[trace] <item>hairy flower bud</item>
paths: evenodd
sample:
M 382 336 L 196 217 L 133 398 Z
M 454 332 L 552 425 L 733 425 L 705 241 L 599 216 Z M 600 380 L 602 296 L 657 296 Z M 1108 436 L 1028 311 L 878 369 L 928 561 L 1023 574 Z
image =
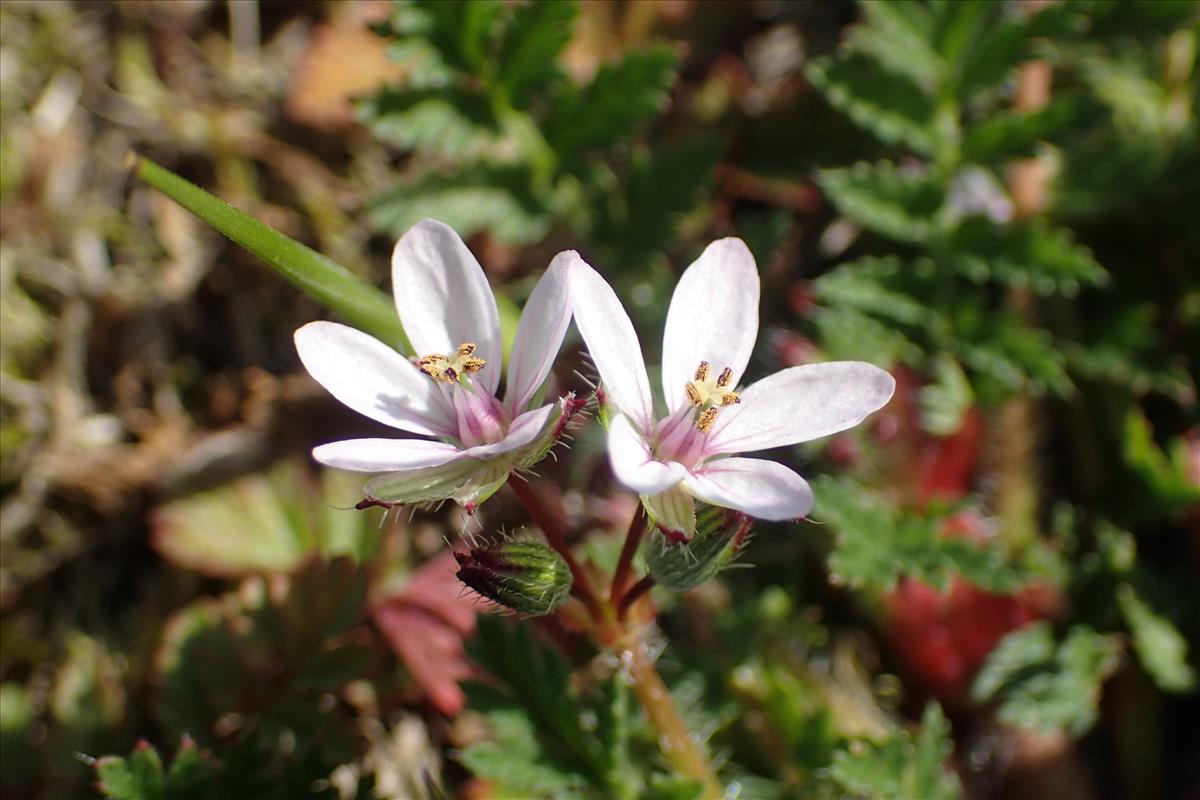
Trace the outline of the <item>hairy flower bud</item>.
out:
M 461 567 L 456 575 L 463 583 L 483 596 L 517 612 L 537 616 L 549 614 L 566 600 L 572 584 L 572 575 L 563 557 L 551 548 L 539 542 L 507 540 L 453 554 Z
M 729 565 L 748 541 L 752 520 L 744 514 L 710 506 L 703 508 L 698 515 L 695 535 L 686 543 L 671 539 L 661 533 L 654 536 L 646 549 L 645 558 L 653 576 L 662 587 L 674 592 L 685 592 L 704 583 Z

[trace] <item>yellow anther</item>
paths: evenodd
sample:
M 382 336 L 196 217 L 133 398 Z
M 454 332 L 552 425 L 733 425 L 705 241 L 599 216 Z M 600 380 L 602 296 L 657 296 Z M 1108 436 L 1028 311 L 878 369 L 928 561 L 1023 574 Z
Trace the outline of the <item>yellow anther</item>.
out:
M 484 359 L 473 356 L 476 349 L 476 344 L 467 342 L 462 344 L 457 348 L 453 359 L 441 354 L 432 354 L 421 357 L 416 363 L 420 371 L 435 381 L 450 384 L 457 383 L 461 375 L 475 373 L 482 369 L 487 363 Z
M 708 432 L 713 427 L 719 408 L 740 403 L 740 396 L 732 388 L 733 373 L 731 367 L 724 367 L 714 382 L 710 364 L 706 361 L 701 361 L 696 370 L 694 379 L 685 384 L 685 392 L 689 404 L 699 410 L 695 419 L 696 427 L 703 432 Z
M 486 360 L 479 358 L 465 358 L 460 361 L 462 369 L 469 374 L 472 374 L 479 371 L 486 365 Z

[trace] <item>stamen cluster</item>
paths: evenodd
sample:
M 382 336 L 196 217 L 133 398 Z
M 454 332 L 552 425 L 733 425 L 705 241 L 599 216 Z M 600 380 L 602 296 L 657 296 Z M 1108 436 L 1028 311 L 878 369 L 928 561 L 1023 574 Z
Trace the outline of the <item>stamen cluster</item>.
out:
M 687 382 L 685 390 L 688 401 L 692 406 L 700 410 L 695 419 L 696 428 L 702 432 L 707 433 L 713 428 L 720 407 L 741 403 L 740 395 L 729 387 L 732 380 L 732 369 L 728 366 L 723 369 L 714 381 L 711 376 L 711 367 L 707 361 L 701 361 L 697 368 L 692 381 Z
M 417 365 L 421 372 L 438 382 L 449 384 L 455 384 L 463 374 L 469 375 L 479 371 L 488 363 L 483 359 L 472 355 L 476 349 L 476 344 L 469 342 L 459 345 L 453 359 L 443 354 L 433 354 L 424 356 L 417 360 Z

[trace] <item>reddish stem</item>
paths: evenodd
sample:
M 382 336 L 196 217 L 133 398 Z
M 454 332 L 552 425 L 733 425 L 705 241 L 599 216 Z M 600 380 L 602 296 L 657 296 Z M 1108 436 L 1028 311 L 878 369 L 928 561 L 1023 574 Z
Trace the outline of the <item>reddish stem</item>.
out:
M 637 509 L 630 524 L 610 588 L 609 598 L 611 603 L 616 604 L 629 579 L 634 557 L 646 530 L 647 516 L 643 505 L 639 502 Z
M 620 599 L 617 610 L 617 617 L 622 623 L 625 619 L 629 610 L 636 601 L 650 590 L 656 582 L 652 575 L 648 574 L 630 588 Z
M 567 564 L 572 574 L 573 582 L 571 593 L 583 601 L 595 620 L 600 621 L 603 617 L 597 594 L 588 575 L 575 559 L 561 529 L 561 521 L 544 506 L 529 484 L 518 478 L 510 479 L 508 484 L 529 513 L 533 520 L 541 529 L 549 545 L 561 555 Z

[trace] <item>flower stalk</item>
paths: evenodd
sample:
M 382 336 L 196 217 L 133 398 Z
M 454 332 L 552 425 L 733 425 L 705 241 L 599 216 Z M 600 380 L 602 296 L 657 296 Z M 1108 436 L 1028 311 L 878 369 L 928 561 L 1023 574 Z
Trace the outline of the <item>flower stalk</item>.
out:
M 543 532 L 548 544 L 562 556 L 571 573 L 573 581 L 571 593 L 583 602 L 594 620 L 598 622 L 605 618 L 601 602 L 588 574 L 575 558 L 561 528 L 561 518 L 551 512 L 541 501 L 528 482 L 520 479 L 510 481 L 509 485 L 533 520 Z
M 629 580 L 634 558 L 647 528 L 648 518 L 643 505 L 639 504 L 631 521 L 612 581 L 609 595 L 610 603 L 616 605 L 623 600 L 622 595 Z

